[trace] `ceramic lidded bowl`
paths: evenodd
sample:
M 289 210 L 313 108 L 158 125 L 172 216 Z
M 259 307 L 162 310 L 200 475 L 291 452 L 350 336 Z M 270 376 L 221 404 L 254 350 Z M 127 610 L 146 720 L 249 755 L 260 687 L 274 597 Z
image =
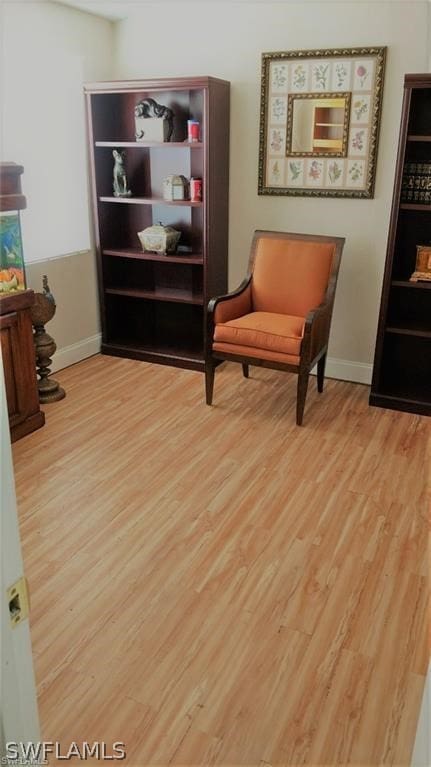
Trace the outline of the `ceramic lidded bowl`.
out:
M 161 223 L 148 227 L 142 231 L 137 233 L 144 251 L 149 251 L 158 253 L 164 255 L 175 253 L 179 240 L 181 236 L 181 232 L 170 226 L 163 226 Z

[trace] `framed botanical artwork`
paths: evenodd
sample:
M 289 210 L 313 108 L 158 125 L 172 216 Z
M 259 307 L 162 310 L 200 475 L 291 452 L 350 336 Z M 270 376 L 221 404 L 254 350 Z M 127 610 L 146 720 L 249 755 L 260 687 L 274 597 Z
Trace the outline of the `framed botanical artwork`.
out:
M 386 47 L 323 50 L 311 50 L 263 53 L 262 60 L 258 194 L 287 195 L 369 198 L 373 197 L 382 99 Z

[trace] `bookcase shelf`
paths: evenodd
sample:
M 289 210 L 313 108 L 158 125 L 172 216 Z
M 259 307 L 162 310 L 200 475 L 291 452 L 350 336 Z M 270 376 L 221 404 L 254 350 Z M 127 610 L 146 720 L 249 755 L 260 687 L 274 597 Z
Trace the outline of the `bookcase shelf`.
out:
M 427 135 L 408 135 L 407 137 L 407 141 L 414 142 L 423 142 L 428 143 L 426 142 L 431 142 L 431 136 Z
M 85 86 L 102 335 L 102 353 L 188 368 L 203 371 L 206 345 L 206 310 L 210 298 L 227 291 L 229 129 L 229 82 L 211 77 L 195 77 L 94 83 Z M 174 115 L 171 142 L 135 141 L 135 105 L 148 98 L 171 109 Z M 166 255 L 141 250 L 137 233 L 159 221 L 182 232 L 177 253 Z M 163 182 L 171 174 L 202 179 L 202 201 L 164 199 Z M 114 149 L 124 151 L 127 182 L 132 196 L 118 197 L 113 195 Z M 190 118 L 200 123 L 200 141 L 188 141 L 187 122 Z
M 157 301 L 163 301 L 203 305 L 203 294 L 193 294 L 185 290 L 181 290 L 176 288 L 157 288 L 153 290 L 148 290 L 132 288 L 106 288 L 106 294 L 120 295 Z
M 147 261 L 153 261 L 163 263 L 175 263 L 186 264 L 203 265 L 204 262 L 202 254 L 192 254 L 161 255 L 156 253 L 144 251 L 138 248 L 134 249 L 123 250 L 109 249 L 103 249 L 103 255 L 111 256 L 121 258 L 129 258 Z
M 200 149 L 205 145 L 201 142 L 165 142 L 163 143 L 159 142 L 129 141 L 95 141 L 95 147 L 114 148 L 130 148 L 145 149 L 147 148 L 164 150 L 174 148 Z
M 431 330 L 422 330 L 420 325 L 416 327 L 410 326 L 411 327 L 404 326 L 396 327 L 398 326 L 391 327 L 387 325 L 386 332 L 391 333 L 404 335 L 408 335 L 427 338 L 431 338 Z
M 423 203 L 424 204 L 418 203 L 401 203 L 399 207 L 400 207 L 400 210 L 411 210 L 425 212 L 431 212 L 431 204 Z
M 194 202 L 190 200 L 180 200 L 170 201 L 163 198 L 150 198 L 128 197 L 100 197 L 100 202 L 143 205 L 161 205 L 191 207 L 202 207 L 203 202 Z
M 414 282 L 406 280 L 392 280 L 391 284 L 395 287 L 399 287 L 404 288 L 422 290 L 431 290 L 431 282 Z
M 203 372 L 204 366 L 200 345 L 193 346 L 190 342 L 183 344 L 177 342 L 172 344 L 158 340 L 152 342 L 148 341 L 146 342 L 142 341 L 135 343 L 131 342 L 129 337 L 116 337 L 114 335 L 109 343 L 102 343 L 102 353 L 122 357 L 126 357 L 159 364 L 173 365 L 177 367 L 186 368 Z
M 401 201 L 407 189 L 413 188 L 427 196 L 431 164 L 431 74 L 405 75 L 402 114 L 390 224 L 376 344 L 370 400 L 372 405 L 431 416 L 431 281 L 411 282 L 410 278 L 416 267 L 416 251 L 418 245 L 431 245 L 431 204 Z

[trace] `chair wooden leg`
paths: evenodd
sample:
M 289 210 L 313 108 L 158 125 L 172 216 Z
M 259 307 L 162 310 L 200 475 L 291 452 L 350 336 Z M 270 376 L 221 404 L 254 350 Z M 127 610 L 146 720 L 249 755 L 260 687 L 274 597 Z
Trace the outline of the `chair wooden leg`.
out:
M 205 380 L 206 402 L 207 405 L 212 405 L 214 384 L 215 370 L 215 366 L 212 360 L 207 360 L 205 366 Z
M 309 371 L 299 372 L 298 378 L 297 389 L 297 400 L 296 421 L 297 425 L 302 425 L 303 417 L 308 385 L 309 375 Z
M 249 378 L 249 365 L 245 363 L 242 364 L 243 375 L 245 378 Z
M 317 364 L 317 389 L 319 393 L 323 392 L 324 383 L 324 379 L 326 360 L 326 352 L 319 360 Z

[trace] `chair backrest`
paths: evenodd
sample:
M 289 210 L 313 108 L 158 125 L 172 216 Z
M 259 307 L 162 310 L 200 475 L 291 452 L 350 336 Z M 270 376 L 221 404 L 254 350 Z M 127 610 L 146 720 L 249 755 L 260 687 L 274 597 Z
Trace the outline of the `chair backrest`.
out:
M 310 309 L 317 307 L 327 295 L 330 288 L 334 291 L 344 238 L 333 238 L 325 236 L 292 234 L 280 232 L 256 231 L 254 235 L 250 260 L 250 269 L 253 273 L 252 286 L 252 296 L 253 310 L 288 314 L 296 316 L 305 317 Z

